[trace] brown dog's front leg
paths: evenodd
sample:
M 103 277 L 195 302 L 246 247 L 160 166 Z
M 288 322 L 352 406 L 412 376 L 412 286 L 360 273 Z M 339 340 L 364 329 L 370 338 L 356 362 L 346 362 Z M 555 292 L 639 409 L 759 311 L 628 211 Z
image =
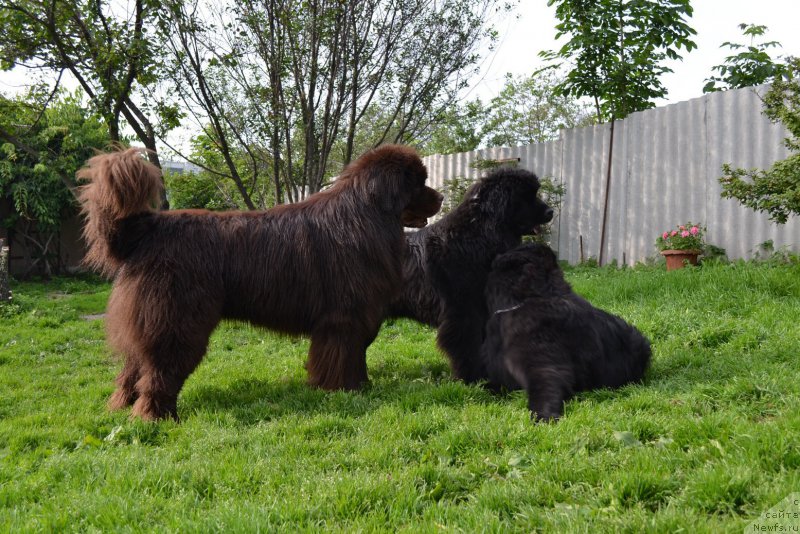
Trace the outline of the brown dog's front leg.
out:
M 309 384 L 326 390 L 356 390 L 361 388 L 368 380 L 366 360 L 366 348 L 374 339 L 377 334 L 377 328 L 372 332 L 366 332 L 365 329 L 349 323 L 329 323 L 313 332 L 311 338 L 311 344 L 306 365 Z

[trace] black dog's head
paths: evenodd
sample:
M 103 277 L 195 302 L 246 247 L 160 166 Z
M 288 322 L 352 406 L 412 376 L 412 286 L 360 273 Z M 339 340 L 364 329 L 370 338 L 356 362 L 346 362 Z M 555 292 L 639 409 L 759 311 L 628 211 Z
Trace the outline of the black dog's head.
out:
M 426 186 L 427 171 L 416 151 L 411 147 L 399 145 L 383 145 L 364 154 L 346 168 L 339 180 L 352 180 L 356 189 L 362 193 L 366 201 L 378 205 L 384 211 L 400 214 L 403 225 L 418 228 L 427 225 L 427 218 L 436 214 L 440 209 L 443 197 L 440 193 Z
M 512 168 L 501 168 L 495 170 L 474 184 L 465 195 L 465 201 L 474 205 L 483 216 L 499 224 L 518 236 L 534 234 L 538 232 L 540 225 L 550 222 L 553 217 L 553 209 L 539 198 L 540 183 L 536 175 L 524 169 Z
M 564 279 L 555 254 L 548 246 L 537 244 L 524 244 L 495 258 L 492 264 L 492 269 L 487 286 L 488 292 L 511 292 L 513 297 L 520 300 L 530 297 L 569 291 L 569 287 Z

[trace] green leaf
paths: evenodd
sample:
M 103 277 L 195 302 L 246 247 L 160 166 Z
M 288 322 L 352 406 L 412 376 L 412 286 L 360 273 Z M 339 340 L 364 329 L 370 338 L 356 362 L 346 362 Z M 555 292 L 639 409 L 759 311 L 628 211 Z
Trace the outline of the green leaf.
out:
M 86 435 L 81 442 L 81 447 L 98 447 L 102 446 L 102 441 L 96 437 L 91 435 Z
M 628 447 L 639 447 L 643 444 L 636 438 L 634 434 L 629 431 L 613 431 L 613 435 L 616 440 L 620 442 L 623 446 Z

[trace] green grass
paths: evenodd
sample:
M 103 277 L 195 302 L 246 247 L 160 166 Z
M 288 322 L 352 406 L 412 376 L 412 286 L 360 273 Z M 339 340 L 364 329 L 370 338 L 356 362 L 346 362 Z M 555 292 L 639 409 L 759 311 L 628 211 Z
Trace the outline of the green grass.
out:
M 645 384 L 582 394 L 567 404 L 565 417 L 557 424 L 531 424 L 522 392 L 500 398 L 452 380 L 444 358 L 435 349 L 433 331 L 405 320 L 387 324 L 368 352 L 371 386 L 359 393 L 327 393 L 307 388 L 303 366 L 308 341 L 287 339 L 240 324 L 223 324 L 214 334 L 207 357 L 186 384 L 177 406 L 183 422 L 143 423 L 104 409 L 118 366 L 105 349 L 102 320 L 82 318 L 103 311 L 110 287 L 93 279 L 57 279 L 48 284 L 16 283 L 14 307 L 0 309 L 0 531 L 67 531 L 250 532 L 254 531 L 425 532 L 443 531 L 702 532 L 742 531 L 749 522 L 800 487 L 800 266 L 737 263 L 667 273 L 655 267 L 631 270 L 573 269 L 567 274 L 575 289 L 597 305 L 622 316 L 638 326 L 654 343 L 654 362 Z

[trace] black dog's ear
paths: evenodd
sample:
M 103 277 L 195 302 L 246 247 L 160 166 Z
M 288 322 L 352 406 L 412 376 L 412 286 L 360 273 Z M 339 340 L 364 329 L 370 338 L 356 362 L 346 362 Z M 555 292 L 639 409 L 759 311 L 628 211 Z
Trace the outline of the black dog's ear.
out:
M 542 266 L 530 262 L 524 264 L 521 270 L 526 276 L 530 278 L 538 276 L 545 271 L 542 268 Z
M 547 292 L 549 285 L 548 271 L 533 263 L 525 263 L 517 268 L 513 273 L 512 279 L 513 281 L 510 285 L 510 290 L 512 294 L 516 299 L 522 300 L 536 295 L 540 295 Z
M 496 257 L 492 264 L 492 271 L 502 272 L 515 271 L 521 270 L 524 265 L 527 264 L 527 260 L 519 255 L 506 254 Z

